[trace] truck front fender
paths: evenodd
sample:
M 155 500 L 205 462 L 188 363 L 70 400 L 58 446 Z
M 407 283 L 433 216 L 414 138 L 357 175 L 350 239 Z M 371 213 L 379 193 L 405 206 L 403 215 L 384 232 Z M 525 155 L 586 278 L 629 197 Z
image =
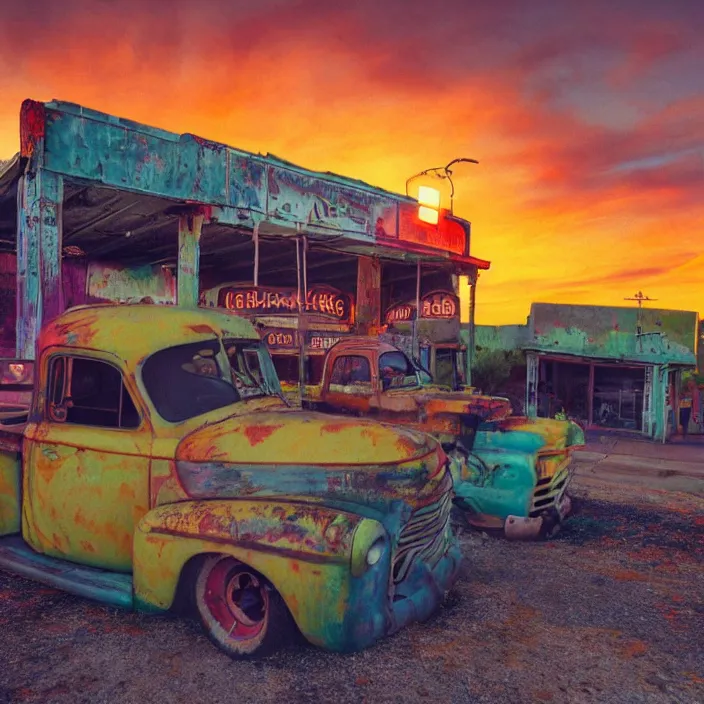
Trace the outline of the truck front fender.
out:
M 535 457 L 532 453 L 528 453 L 513 449 L 489 448 L 479 450 L 475 448 L 466 462 L 461 462 L 456 459 L 451 465 L 456 503 L 466 510 L 495 519 L 493 527 L 500 527 L 508 515 L 525 516 L 529 510 L 536 480 Z
M 377 522 L 325 507 L 285 502 L 229 500 L 185 501 L 155 508 L 142 517 L 135 534 L 133 558 L 135 605 L 141 611 L 165 611 L 172 606 L 184 567 L 191 559 L 200 555 L 218 553 L 230 555 L 256 570 L 268 580 L 281 596 L 302 633 L 310 642 L 334 648 L 345 639 L 344 620 L 350 588 L 353 542 L 357 529 Z M 362 530 L 360 543 L 366 542 L 368 530 Z

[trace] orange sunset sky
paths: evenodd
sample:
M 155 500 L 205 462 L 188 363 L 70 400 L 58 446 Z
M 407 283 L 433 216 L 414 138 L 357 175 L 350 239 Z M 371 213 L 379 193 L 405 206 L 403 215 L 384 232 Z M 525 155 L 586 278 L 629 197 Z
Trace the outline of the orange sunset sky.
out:
M 18 116 L 23 98 L 66 100 L 177 132 L 191 132 L 247 150 L 269 152 L 313 169 L 330 170 L 403 193 L 406 177 L 459 156 L 478 158 L 480 165 L 457 165 L 455 212 L 473 222 L 472 254 L 492 261 L 478 285 L 477 322 L 487 324 L 524 323 L 531 301 L 627 305 L 622 299 L 641 289 L 662 307 L 704 311 L 704 4 L 701 0 L 495 0 L 491 2 L 407 0 L 191 0 L 2 0 L 0 31 L 0 158 L 8 158 L 19 149 Z

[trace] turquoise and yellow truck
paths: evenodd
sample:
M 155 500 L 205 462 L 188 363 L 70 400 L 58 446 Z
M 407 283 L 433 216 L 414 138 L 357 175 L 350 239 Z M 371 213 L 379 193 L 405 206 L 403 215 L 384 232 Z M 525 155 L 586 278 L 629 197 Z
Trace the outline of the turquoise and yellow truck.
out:
M 303 404 L 306 408 L 375 419 L 431 434 L 439 440 L 450 458 L 456 504 L 471 524 L 484 529 L 498 529 L 510 538 L 535 538 L 551 535 L 571 511 L 571 502 L 567 490 L 571 477 L 572 452 L 584 444 L 584 433 L 576 423 L 565 420 L 513 417 L 508 399 L 477 394 L 465 387 L 453 389 L 435 384 L 430 374 L 398 348 L 374 337 L 348 337 L 331 347 L 325 360 L 322 383 L 306 387 Z
M 2 363 L 16 378 L 35 376 L 29 406 L 8 405 L 0 418 L 0 569 L 110 604 L 150 612 L 164 612 L 183 603 L 192 605 L 211 639 L 233 657 L 264 654 L 297 629 L 311 643 L 335 651 L 360 650 L 414 620 L 425 620 L 438 606 L 457 576 L 461 555 L 450 526 L 452 481 L 445 452 L 437 441 L 418 431 L 385 425 L 369 419 L 337 417 L 290 408 L 284 400 L 269 353 L 250 322 L 222 311 L 147 305 L 102 305 L 73 308 L 46 325 L 40 335 L 36 363 L 6 360 Z

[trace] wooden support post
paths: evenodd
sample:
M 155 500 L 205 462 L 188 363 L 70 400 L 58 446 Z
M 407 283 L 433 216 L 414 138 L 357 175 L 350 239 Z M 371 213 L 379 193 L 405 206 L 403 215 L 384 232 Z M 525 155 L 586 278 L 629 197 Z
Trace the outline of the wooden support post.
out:
M 587 424 L 591 428 L 594 424 L 594 397 L 595 375 L 595 366 L 593 362 L 590 362 L 589 367 L 588 390 L 588 420 Z
M 200 238 L 204 218 L 203 214 L 187 213 L 179 216 L 179 239 L 177 285 L 177 305 L 192 308 L 197 308 L 199 301 L 199 278 Z
M 475 332 L 476 293 L 476 288 L 478 276 L 478 272 L 475 272 L 473 277 L 470 279 L 468 329 L 467 363 L 466 378 L 466 382 L 467 386 L 472 386 L 472 368 L 476 351 Z
M 420 345 L 418 337 L 418 327 L 422 313 L 421 310 L 421 261 L 419 258 L 416 263 L 416 285 L 415 308 L 415 316 L 413 320 L 412 335 L 412 350 L 413 354 L 417 360 L 420 360 Z M 431 360 L 430 367 L 431 373 L 435 373 L 433 366 L 435 360 Z
M 63 179 L 59 175 L 40 169 L 28 171 L 21 177 L 18 185 L 17 232 L 17 294 L 16 353 L 19 358 L 35 359 L 36 343 L 41 327 L 61 313 L 64 307 L 61 274 Z
M 379 259 L 359 256 L 358 261 L 357 286 L 357 307 L 355 319 L 358 334 L 367 335 L 376 335 L 381 324 L 381 264 Z

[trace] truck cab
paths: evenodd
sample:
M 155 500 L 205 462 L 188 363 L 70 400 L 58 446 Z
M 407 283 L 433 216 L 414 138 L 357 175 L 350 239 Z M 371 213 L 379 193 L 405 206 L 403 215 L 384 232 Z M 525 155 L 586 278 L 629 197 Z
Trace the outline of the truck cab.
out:
M 277 647 L 289 630 L 299 630 L 309 642 L 336 651 L 360 650 L 414 620 L 428 618 L 456 578 L 461 555 L 449 523 L 452 483 L 447 457 L 439 443 L 421 432 L 391 427 L 366 419 L 339 418 L 290 408 L 283 398 L 270 355 L 251 323 L 226 312 L 151 305 L 106 305 L 72 308 L 44 327 L 39 339 L 32 393 L 0 417 L 0 568 L 84 596 L 122 607 L 157 613 L 176 607 L 181 600 L 192 605 L 210 639 L 235 658 L 259 655 Z
M 551 534 L 569 513 L 571 505 L 567 489 L 571 476 L 569 467 L 573 450 L 585 443 L 582 428 L 569 421 L 513 417 L 508 399 L 480 395 L 463 386 L 455 390 L 436 384 L 427 369 L 394 346 L 375 338 L 346 338 L 331 348 L 325 362 L 322 385 L 308 390 L 303 406 L 328 412 L 367 416 L 430 433 L 439 440 L 450 457 L 456 505 L 463 510 L 468 521 L 479 528 L 503 530 L 508 537 L 532 538 Z

